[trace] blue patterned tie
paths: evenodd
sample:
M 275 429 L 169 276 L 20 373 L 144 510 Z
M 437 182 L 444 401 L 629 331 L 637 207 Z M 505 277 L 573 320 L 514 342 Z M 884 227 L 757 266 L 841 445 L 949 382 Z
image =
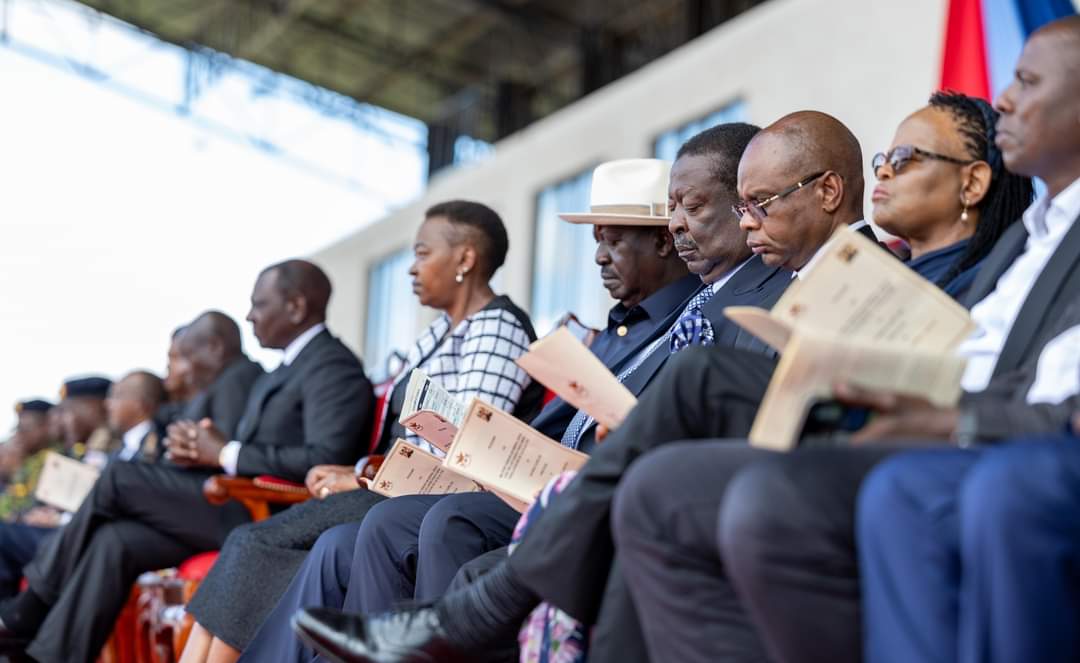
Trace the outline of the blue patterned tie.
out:
M 713 329 L 709 320 L 703 316 L 701 308 L 712 298 L 714 293 L 712 285 L 708 285 L 691 300 L 680 317 L 671 330 L 670 341 L 670 352 L 675 353 L 691 345 L 713 345 L 715 341 Z
M 711 345 L 715 342 L 711 322 L 701 314 L 701 307 L 714 295 L 712 286 L 707 286 L 688 303 L 680 317 L 667 334 L 651 344 L 645 351 L 638 355 L 635 361 L 617 376 L 618 382 L 623 383 L 662 345 L 668 345 L 672 354 L 692 344 Z M 579 409 L 568 425 L 561 439 L 562 445 L 577 449 L 579 444 L 581 435 L 595 420 Z M 679 338 L 680 332 L 684 337 Z

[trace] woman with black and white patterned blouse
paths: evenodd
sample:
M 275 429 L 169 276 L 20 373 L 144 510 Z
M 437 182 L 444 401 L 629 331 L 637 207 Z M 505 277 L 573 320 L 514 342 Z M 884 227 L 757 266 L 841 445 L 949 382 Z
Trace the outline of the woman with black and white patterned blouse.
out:
M 440 310 L 440 314 L 421 334 L 411 349 L 384 405 L 376 450 L 384 450 L 399 436 L 441 455 L 442 453 L 398 424 L 410 372 L 419 369 L 465 404 L 476 396 L 527 421 L 542 406 L 543 388 L 514 363 L 536 337 L 528 316 L 507 297 L 496 295 L 488 282 L 507 257 L 507 232 L 498 214 L 480 203 L 452 200 L 429 208 L 414 243 L 415 261 L 410 269 L 413 289 L 421 304 Z M 265 521 L 240 527 L 229 536 L 219 558 L 187 608 L 197 621 L 180 663 L 235 661 L 242 650 L 246 661 L 301 660 L 298 648 L 281 645 L 270 631 L 252 643 L 256 630 L 278 601 L 319 536 L 328 529 L 355 525 L 382 496 L 359 488 L 353 466 L 318 466 L 309 472 L 307 484 L 315 499 L 288 509 Z

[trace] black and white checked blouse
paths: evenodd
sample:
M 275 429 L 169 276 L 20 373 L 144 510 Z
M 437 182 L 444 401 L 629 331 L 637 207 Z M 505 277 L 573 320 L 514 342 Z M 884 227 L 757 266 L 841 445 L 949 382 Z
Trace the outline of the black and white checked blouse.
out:
M 526 352 L 535 335 L 523 313 L 505 296 L 498 296 L 484 308 L 463 320 L 451 331 L 449 316 L 444 313 L 434 320 L 420 335 L 417 341 L 407 354 L 405 367 L 395 380 L 393 390 L 403 389 L 413 368 L 420 368 L 433 380 L 465 404 L 477 397 L 507 412 L 515 413 L 532 379 L 514 361 Z M 440 456 L 445 454 L 414 434 L 401 428 L 409 442 Z M 395 420 L 399 413 L 391 412 Z

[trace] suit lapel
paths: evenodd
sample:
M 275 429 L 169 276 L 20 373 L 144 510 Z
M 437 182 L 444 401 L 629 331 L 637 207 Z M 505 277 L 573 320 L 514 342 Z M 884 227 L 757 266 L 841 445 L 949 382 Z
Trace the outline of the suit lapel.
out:
M 748 295 L 761 289 L 782 268 L 776 267 L 770 267 L 764 264 L 758 256 L 754 256 L 702 307 L 702 313 L 715 326 L 727 323 L 722 311 L 725 307 L 741 303 L 742 299 Z M 786 275 L 780 273 L 779 277 L 784 278 Z
M 263 408 L 267 399 L 283 385 L 296 363 L 295 360 L 292 365 L 287 366 L 283 364 L 270 373 L 260 376 L 252 389 L 245 411 L 237 428 L 236 436 L 238 441 L 247 442 L 254 433 L 261 417 Z
M 1023 252 L 1028 236 L 1026 229 L 1022 223 L 1017 222 L 1012 225 L 998 240 L 994 248 L 986 257 L 968 293 L 962 303 L 969 309 L 993 291 L 998 280 Z
M 1076 219 L 1068 231 L 1035 282 L 1022 306 L 1006 339 L 994 370 L 995 375 L 1017 368 L 1022 361 L 1036 335 L 1044 326 L 1046 315 L 1060 295 L 1060 291 L 1068 276 L 1075 269 L 1077 261 L 1080 257 L 1080 219 Z

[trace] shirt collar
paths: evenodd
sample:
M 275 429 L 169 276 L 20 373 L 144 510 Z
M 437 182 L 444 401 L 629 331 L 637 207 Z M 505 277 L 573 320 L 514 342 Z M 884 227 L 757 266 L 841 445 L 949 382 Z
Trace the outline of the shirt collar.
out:
M 139 448 L 143 439 L 150 431 L 152 427 L 152 422 L 148 419 L 136 425 L 123 434 L 123 443 L 124 449 L 129 451 L 129 457 L 135 453 Z
M 325 323 L 318 323 L 305 331 L 288 344 L 284 351 L 282 364 L 286 366 L 290 365 L 313 338 L 326 329 Z
M 1051 200 L 1046 193 L 1033 203 L 1023 214 L 1022 221 L 1030 236 L 1039 239 L 1064 232 L 1080 214 L 1080 177 Z
M 823 245 L 819 247 L 815 253 L 807 263 L 799 270 L 793 271 L 793 279 L 797 278 L 801 279 L 803 275 L 809 272 L 822 254 L 825 247 L 830 242 L 826 241 Z M 856 232 L 869 225 L 869 224 L 864 218 L 852 223 L 847 226 L 850 231 Z
M 725 274 L 719 279 L 710 284 L 714 295 L 719 292 L 719 290 L 725 286 L 736 273 L 753 259 L 753 256 L 751 256 Z

